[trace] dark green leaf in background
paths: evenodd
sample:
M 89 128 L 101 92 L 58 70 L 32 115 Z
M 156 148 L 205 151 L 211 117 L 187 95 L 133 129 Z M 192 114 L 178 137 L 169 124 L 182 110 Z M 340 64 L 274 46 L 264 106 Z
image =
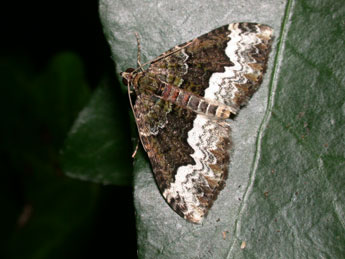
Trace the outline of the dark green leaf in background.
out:
M 78 118 L 71 130 L 65 144 L 62 157 L 64 164 L 64 172 L 71 177 L 107 184 L 111 183 L 117 185 L 130 185 L 132 180 L 132 169 L 131 150 L 132 146 L 130 141 L 128 111 L 128 103 L 122 106 L 123 100 L 127 101 L 127 95 L 122 95 L 120 89 L 113 89 L 118 85 L 113 85 L 110 87 L 102 86 L 97 89 L 87 107 L 80 113 Z
M 135 204 L 137 212 L 137 221 L 139 256 L 143 258 L 341 258 L 345 255 L 344 184 L 345 174 L 344 143 L 345 101 L 344 80 L 344 37 L 345 25 L 344 21 L 345 7 L 342 1 L 269 1 L 170 1 L 164 2 L 142 1 L 115 1 L 101 0 L 100 12 L 105 32 L 119 72 L 136 65 L 136 44 L 134 32 L 141 34 L 143 59 L 150 60 L 169 48 L 198 36 L 224 24 L 242 21 L 260 22 L 272 26 L 275 31 L 275 39 L 267 74 L 261 88 L 232 123 L 234 147 L 227 186 L 222 192 L 202 225 L 192 225 L 175 214 L 163 200 L 155 184 L 146 156 L 137 155 L 135 165 Z
M 0 257 L 5 258 L 61 258 L 68 254 L 72 256 L 75 251 L 80 251 L 81 243 L 77 242 L 84 235 L 85 227 L 89 226 L 94 213 L 99 192 L 99 187 L 91 184 L 74 181 L 63 176 L 59 164 L 59 157 L 58 150 L 61 146 L 68 130 L 78 112 L 87 102 L 90 94 L 88 86 L 85 81 L 83 67 L 79 57 L 71 53 L 63 53 L 54 57 L 44 71 L 37 71 L 32 67 L 32 63 L 21 58 L 0 59 L 1 91 L 6 94 L 0 103 L 1 117 L 5 127 L 1 127 L 1 147 L 0 151 L 4 162 L 0 164 L 2 179 L 0 183 L 0 196 L 2 207 L 0 233 L 1 242 Z

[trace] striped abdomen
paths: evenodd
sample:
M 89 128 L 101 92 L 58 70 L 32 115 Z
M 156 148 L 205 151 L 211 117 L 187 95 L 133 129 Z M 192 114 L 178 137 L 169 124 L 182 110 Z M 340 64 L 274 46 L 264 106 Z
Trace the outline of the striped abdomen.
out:
M 226 105 L 212 101 L 210 101 L 202 97 L 192 94 L 192 93 L 179 88 L 172 85 L 167 84 L 162 90 L 162 95 L 160 98 L 191 110 L 197 113 L 204 114 L 208 116 L 220 118 L 225 119 L 229 118 L 231 114 L 236 114 L 236 109 Z

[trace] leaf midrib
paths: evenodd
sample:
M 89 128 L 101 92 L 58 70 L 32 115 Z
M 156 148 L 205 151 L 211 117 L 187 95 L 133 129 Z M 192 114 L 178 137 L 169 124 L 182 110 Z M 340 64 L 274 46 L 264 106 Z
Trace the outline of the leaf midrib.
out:
M 292 0 L 288 0 L 286 7 L 278 40 L 277 47 L 277 53 L 274 59 L 272 70 L 272 74 L 270 79 L 267 105 L 266 110 L 258 131 L 256 143 L 256 147 L 249 175 L 249 183 L 246 188 L 244 192 L 243 198 L 238 211 L 234 226 L 233 235 L 233 240 L 229 248 L 226 258 L 231 258 L 231 254 L 233 250 L 235 244 L 238 239 L 238 231 L 241 221 L 240 217 L 245 209 L 247 201 L 253 187 L 254 182 L 261 154 L 261 149 L 262 139 L 267 125 L 270 120 L 272 114 L 272 110 L 274 105 L 274 101 L 275 93 L 277 88 L 279 72 L 283 58 L 283 54 L 285 47 L 285 43 L 289 29 L 292 14 L 292 10 L 294 1 Z

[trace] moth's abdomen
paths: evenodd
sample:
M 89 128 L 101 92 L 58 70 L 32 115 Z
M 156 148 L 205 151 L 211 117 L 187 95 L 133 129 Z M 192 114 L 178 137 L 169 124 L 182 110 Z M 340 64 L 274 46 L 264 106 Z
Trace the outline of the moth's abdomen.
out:
M 173 103 L 181 107 L 186 108 L 195 112 L 199 114 L 203 114 L 212 117 L 220 118 L 221 119 L 225 119 L 229 118 L 232 113 L 235 114 L 236 110 L 229 106 L 212 101 L 210 101 L 204 98 L 191 93 L 185 90 L 179 88 L 172 85 L 166 84 L 162 90 L 162 94 L 161 98 L 166 101 Z

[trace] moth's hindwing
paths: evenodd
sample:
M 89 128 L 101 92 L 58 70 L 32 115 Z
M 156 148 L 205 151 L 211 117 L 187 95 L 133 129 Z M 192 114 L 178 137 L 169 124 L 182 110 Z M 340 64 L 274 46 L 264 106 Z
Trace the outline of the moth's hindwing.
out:
M 226 119 L 230 113 L 236 113 L 248 100 L 260 85 L 265 71 L 272 40 L 272 30 L 269 26 L 253 23 L 235 23 L 221 27 L 191 41 L 171 49 L 153 62 L 146 71 L 138 73 L 130 79 L 137 96 L 134 108 L 141 140 L 151 162 L 156 181 L 162 194 L 171 207 L 181 216 L 193 223 L 200 223 L 216 198 L 220 190 L 224 187 L 229 165 L 229 150 L 231 149 L 230 128 Z M 229 107 L 226 115 L 218 110 Z

